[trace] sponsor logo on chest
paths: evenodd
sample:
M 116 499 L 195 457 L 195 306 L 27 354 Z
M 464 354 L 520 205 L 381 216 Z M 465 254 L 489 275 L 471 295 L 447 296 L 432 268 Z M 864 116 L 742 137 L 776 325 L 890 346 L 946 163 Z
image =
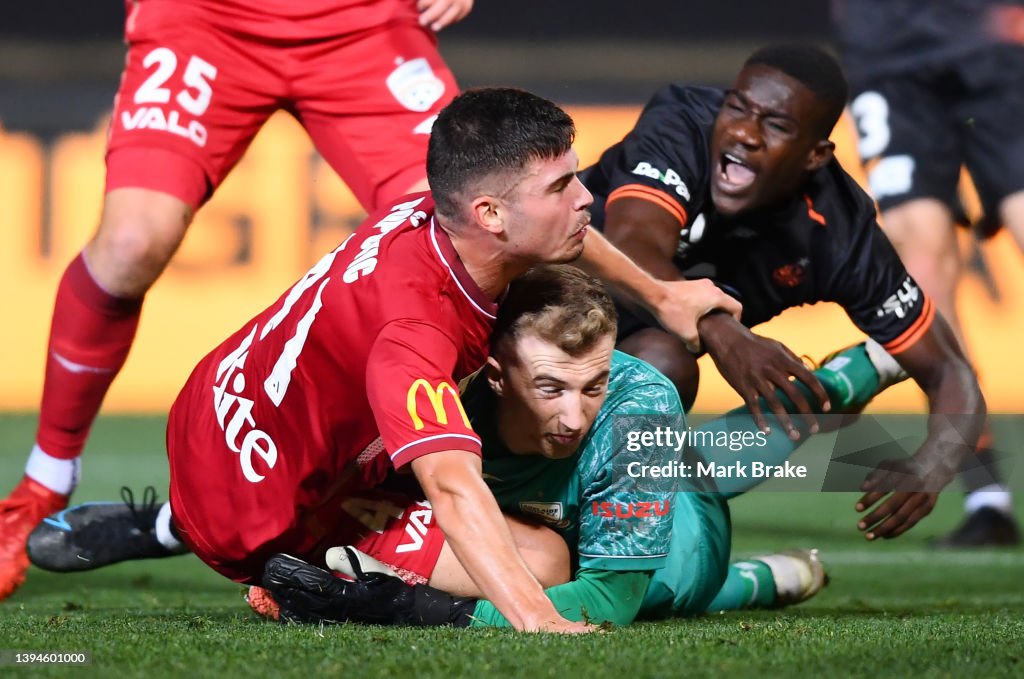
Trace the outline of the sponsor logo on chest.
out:
M 617 503 L 609 502 L 592 502 L 592 515 L 607 518 L 616 518 L 620 519 L 633 518 L 646 518 L 666 516 L 669 512 L 670 506 L 669 500 L 652 502 Z

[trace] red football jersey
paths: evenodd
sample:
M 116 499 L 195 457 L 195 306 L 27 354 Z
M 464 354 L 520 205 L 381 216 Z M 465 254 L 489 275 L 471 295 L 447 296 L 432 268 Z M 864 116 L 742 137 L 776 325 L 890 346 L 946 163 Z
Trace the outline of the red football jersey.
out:
M 426 193 L 406 196 L 389 209 L 374 214 L 342 245 L 326 255 L 289 291 L 204 358 L 194 370 L 170 412 L 168 430 L 172 506 L 177 521 L 205 551 L 239 559 L 310 521 L 333 520 L 338 499 L 353 489 L 376 486 L 391 466 L 402 467 L 421 455 L 444 450 L 480 451 L 480 440 L 473 431 L 459 399 L 457 382 L 483 365 L 496 310 L 464 269 L 448 236 L 433 222 L 433 199 Z
M 173 0 L 177 6 L 191 6 L 216 16 L 221 24 L 243 34 L 284 40 L 324 38 L 348 35 L 398 22 L 418 22 L 418 14 L 415 0 Z M 126 0 L 126 6 L 129 14 L 135 5 L 169 0 Z

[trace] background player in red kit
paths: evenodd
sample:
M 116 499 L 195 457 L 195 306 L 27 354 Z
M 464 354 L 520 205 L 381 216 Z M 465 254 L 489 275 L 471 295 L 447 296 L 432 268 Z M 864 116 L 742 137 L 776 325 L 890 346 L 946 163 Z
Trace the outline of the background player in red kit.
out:
M 20 586 L 28 564 L 24 548 L 26 535 L 42 517 L 65 506 L 77 482 L 82 448 L 105 394 L 126 359 L 136 331 L 143 297 L 176 252 L 196 209 L 205 203 L 242 155 L 263 123 L 278 109 L 288 110 L 304 125 L 318 150 L 371 212 L 385 200 L 426 186 L 423 166 L 430 126 L 437 113 L 458 92 L 455 80 L 437 52 L 434 32 L 464 17 L 472 7 L 471 0 L 128 0 L 125 35 L 129 48 L 111 124 L 106 158 L 107 174 L 103 214 L 96 234 L 65 271 L 56 295 L 38 432 L 23 481 L 0 506 L 0 600 Z

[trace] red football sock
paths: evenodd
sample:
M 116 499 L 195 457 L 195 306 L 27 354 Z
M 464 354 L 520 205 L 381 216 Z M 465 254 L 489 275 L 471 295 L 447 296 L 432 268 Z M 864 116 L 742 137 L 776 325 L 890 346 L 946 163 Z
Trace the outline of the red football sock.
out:
M 100 287 L 89 272 L 81 254 L 68 266 L 58 288 L 52 322 L 37 440 L 38 445 L 51 456 L 64 459 L 73 459 L 80 455 L 89 431 L 110 385 L 124 363 L 136 333 L 142 303 L 142 299 L 125 299 L 112 296 Z

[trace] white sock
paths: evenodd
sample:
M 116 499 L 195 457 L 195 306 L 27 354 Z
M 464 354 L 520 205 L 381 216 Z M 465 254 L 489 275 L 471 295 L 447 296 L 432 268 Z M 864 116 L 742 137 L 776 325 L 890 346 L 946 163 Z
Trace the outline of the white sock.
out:
M 183 553 L 188 551 L 187 546 L 175 537 L 171 529 L 171 519 L 172 515 L 170 503 L 166 502 L 161 506 L 155 522 L 155 536 L 160 544 L 172 552 Z
M 37 482 L 56 493 L 63 495 L 70 495 L 77 485 L 80 479 L 80 458 L 64 459 L 54 457 L 43 451 L 37 443 L 32 450 L 25 468 L 25 474 Z
M 998 484 L 990 484 L 969 493 L 965 500 L 965 513 L 971 514 L 983 508 L 988 507 L 1009 515 L 1013 512 L 1012 496 L 1005 486 Z

